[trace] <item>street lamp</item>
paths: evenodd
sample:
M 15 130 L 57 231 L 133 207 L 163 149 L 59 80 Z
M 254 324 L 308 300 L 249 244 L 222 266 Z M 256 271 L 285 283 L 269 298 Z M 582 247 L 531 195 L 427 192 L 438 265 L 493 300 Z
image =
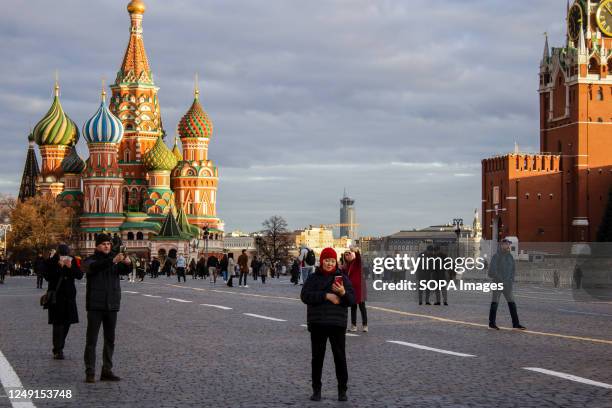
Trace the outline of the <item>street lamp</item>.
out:
M 7 252 L 7 232 L 12 230 L 11 224 L 8 222 L 11 221 L 7 218 L 4 218 L 4 223 L 0 224 L 0 231 L 2 232 L 3 236 L 3 258 L 6 258 Z

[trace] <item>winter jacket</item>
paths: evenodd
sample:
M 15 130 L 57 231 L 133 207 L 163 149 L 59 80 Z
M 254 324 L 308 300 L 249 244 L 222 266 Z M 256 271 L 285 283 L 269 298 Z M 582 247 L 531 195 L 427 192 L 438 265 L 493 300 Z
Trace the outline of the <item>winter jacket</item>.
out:
M 218 259 L 214 256 L 210 256 L 207 261 L 207 267 L 210 268 L 212 267 L 217 268 L 219 263 Z
M 121 298 L 120 275 L 127 275 L 131 272 L 131 267 L 123 263 L 113 264 L 113 254 L 105 254 L 97 251 L 85 260 L 84 263 L 87 279 L 86 290 L 86 311 L 119 311 Z
M 355 303 L 358 304 L 364 302 L 367 298 L 367 292 L 365 278 L 363 274 L 362 262 L 360 253 L 356 251 L 355 259 L 351 262 L 344 265 L 344 272 L 349 278 L 351 282 L 354 292 L 355 296 Z
M 307 322 L 309 330 L 312 330 L 313 326 L 324 326 L 341 327 L 345 328 L 347 326 L 348 308 L 355 303 L 354 291 L 350 279 L 339 271 L 325 276 L 318 267 L 313 275 L 312 273 L 305 282 L 301 292 L 301 299 L 307 306 Z M 328 293 L 334 293 L 331 289 L 336 276 L 342 276 L 346 294 L 340 298 L 340 302 L 337 306 L 325 298 Z
M 48 324 L 73 324 L 78 323 L 78 313 L 76 301 L 76 292 L 75 279 L 81 280 L 83 276 L 81 269 L 77 266 L 77 262 L 73 259 L 71 267 L 59 266 L 59 255 L 55 254 L 54 256 L 45 261 L 40 271 L 48 282 L 48 288 L 51 290 L 56 290 L 55 300 L 55 304 L 49 306 L 48 311 Z M 61 278 L 61 282 L 58 288 L 58 282 Z
M 248 273 L 249 271 L 248 261 L 248 257 L 246 254 L 242 254 L 238 257 L 237 264 L 239 265 L 241 273 Z
M 507 252 L 500 251 L 495 253 L 491 259 L 488 273 L 491 278 L 496 282 L 512 283 L 514 281 L 515 269 L 515 262 L 513 257 L 511 253 Z

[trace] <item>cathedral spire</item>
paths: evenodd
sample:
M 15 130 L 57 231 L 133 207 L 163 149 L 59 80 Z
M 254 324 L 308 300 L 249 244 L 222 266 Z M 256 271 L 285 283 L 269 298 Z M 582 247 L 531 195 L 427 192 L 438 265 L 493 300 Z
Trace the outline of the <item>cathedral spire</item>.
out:
M 578 50 L 578 54 L 582 56 L 586 56 L 587 55 L 587 51 L 585 38 L 583 29 L 580 29 L 579 39 Z
M 148 60 L 142 37 L 142 19 L 146 8 L 143 2 L 139 0 L 133 0 L 128 4 L 127 9 L 130 15 L 131 24 L 130 29 L 130 38 L 119 73 L 117 77 L 117 84 L 122 83 L 142 83 L 153 84 Z
M 545 64 L 548 60 L 550 57 L 549 47 L 548 38 L 548 33 L 546 32 L 544 32 L 545 40 L 544 49 L 543 51 L 542 64 Z
M 199 99 L 199 95 L 200 91 L 199 90 L 199 86 L 198 73 L 195 73 L 194 90 L 194 97 L 195 99 Z
M 35 196 L 37 184 L 36 182 L 40 172 L 34 148 L 34 138 L 31 131 L 28 137 L 29 144 L 23 173 L 18 198 L 22 202 L 29 198 Z

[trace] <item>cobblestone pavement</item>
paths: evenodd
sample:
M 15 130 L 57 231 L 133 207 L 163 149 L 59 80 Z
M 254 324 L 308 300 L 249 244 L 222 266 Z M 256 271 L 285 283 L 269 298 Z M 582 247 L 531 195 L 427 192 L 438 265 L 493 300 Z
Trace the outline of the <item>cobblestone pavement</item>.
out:
M 65 351 L 66 361 L 51 360 L 51 332 L 46 313 L 36 304 L 43 290 L 35 289 L 35 278 L 9 277 L 0 290 L 0 349 L 26 389 L 70 389 L 75 396 L 70 400 L 32 400 L 36 407 L 327 407 L 612 407 L 612 389 L 604 387 L 612 383 L 612 301 L 576 301 L 569 291 L 523 286 L 516 288 L 517 301 L 522 323 L 528 327 L 528 332 L 486 330 L 489 296 L 485 294 L 450 293 L 450 306 L 418 306 L 411 295 L 370 296 L 368 306 L 370 332 L 347 337 L 347 357 L 349 368 L 349 402 L 336 401 L 336 384 L 329 346 L 324 369 L 323 402 L 310 403 L 310 343 L 305 324 L 305 307 L 298 299 L 300 287 L 291 285 L 286 278 L 270 279 L 265 286 L 251 280 L 248 287 L 211 286 L 208 281 L 190 279 L 180 284 L 165 277 L 138 283 L 122 282 L 123 298 L 118 320 L 114 371 L 123 378 L 122 382 L 85 384 L 82 358 L 85 336 L 84 285 L 77 285 L 80 323 L 71 327 Z M 500 326 L 509 327 L 508 306 L 501 304 L 498 313 Z M 595 381 L 595 385 L 558 377 L 557 372 Z M 12 406 L 6 395 L 0 395 L 0 407 Z M 98 344 L 98 365 L 101 359 L 102 339 Z M 527 367 L 551 371 L 545 372 L 531 371 Z

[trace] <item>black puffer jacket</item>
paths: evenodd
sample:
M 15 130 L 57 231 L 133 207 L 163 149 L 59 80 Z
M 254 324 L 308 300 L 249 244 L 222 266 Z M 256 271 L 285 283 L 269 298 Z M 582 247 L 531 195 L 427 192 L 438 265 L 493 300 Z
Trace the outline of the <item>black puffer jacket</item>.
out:
M 86 311 L 119 311 L 120 307 L 121 293 L 120 280 L 119 275 L 126 275 L 130 273 L 131 267 L 122 263 L 113 264 L 113 254 L 106 254 L 96 251 L 93 255 L 87 258 L 84 262 L 84 268 L 87 276 L 86 293 Z
M 347 325 L 348 307 L 354 304 L 354 291 L 349 278 L 338 270 L 335 274 L 324 275 L 318 267 L 314 274 L 311 274 L 305 282 L 301 292 L 301 299 L 307 306 L 307 322 L 309 330 L 314 326 L 324 326 L 341 327 L 345 328 Z M 342 275 L 346 294 L 340 298 L 340 302 L 337 306 L 325 298 L 328 293 L 335 293 L 331 290 L 335 277 Z

